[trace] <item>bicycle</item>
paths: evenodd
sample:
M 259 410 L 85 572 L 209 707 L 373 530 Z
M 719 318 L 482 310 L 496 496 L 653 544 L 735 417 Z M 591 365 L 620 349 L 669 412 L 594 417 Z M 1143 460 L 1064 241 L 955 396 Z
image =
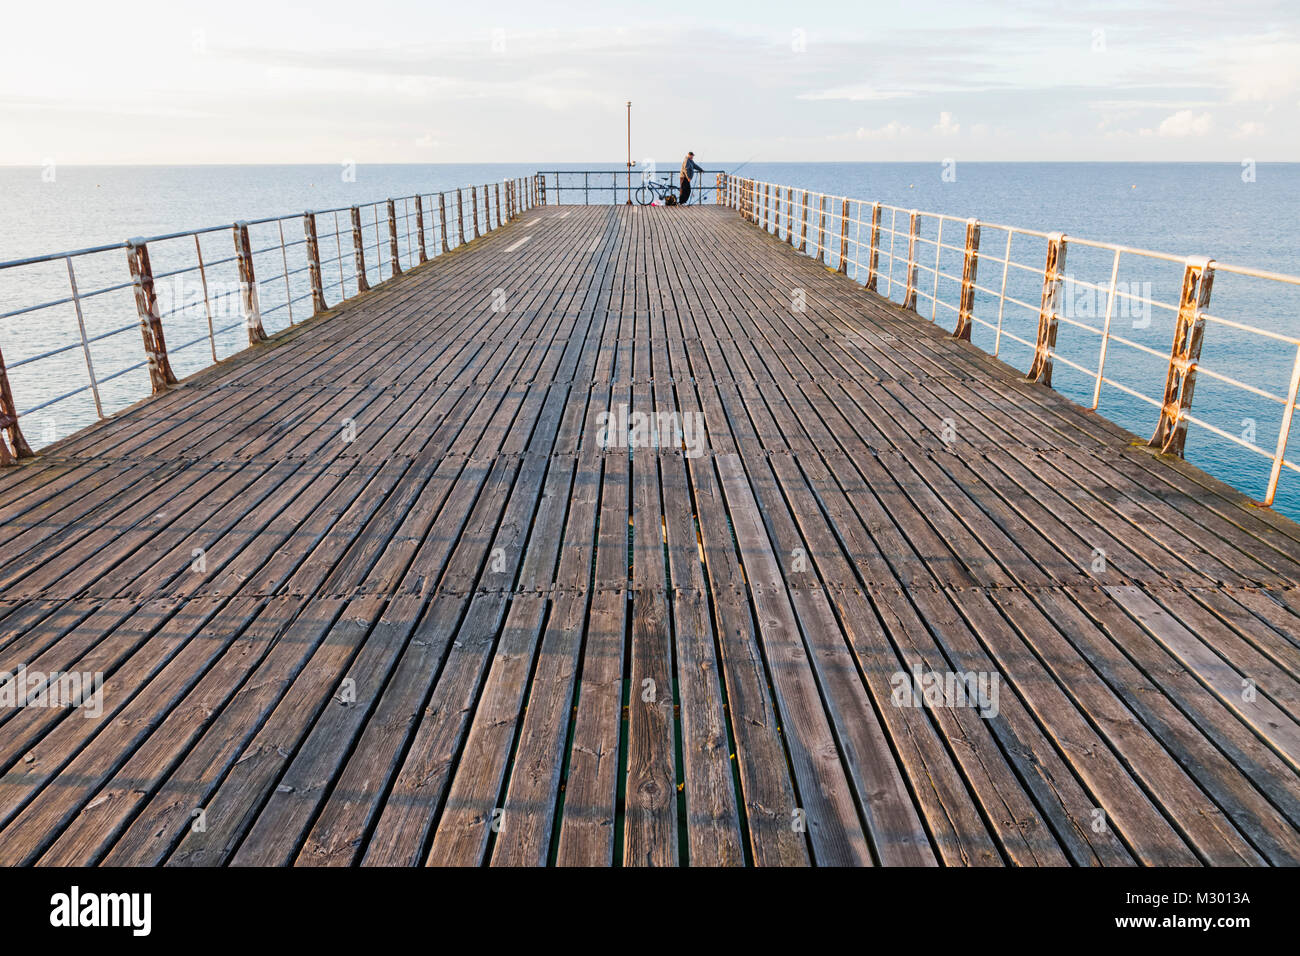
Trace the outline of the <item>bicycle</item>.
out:
M 663 203 L 668 196 L 678 196 L 679 190 L 668 177 L 661 179 L 645 179 L 636 191 L 636 198 L 639 205 L 649 205 L 657 200 Z M 691 195 L 686 204 L 698 204 L 702 202 L 703 194 L 701 190 L 697 190 L 693 186 Z

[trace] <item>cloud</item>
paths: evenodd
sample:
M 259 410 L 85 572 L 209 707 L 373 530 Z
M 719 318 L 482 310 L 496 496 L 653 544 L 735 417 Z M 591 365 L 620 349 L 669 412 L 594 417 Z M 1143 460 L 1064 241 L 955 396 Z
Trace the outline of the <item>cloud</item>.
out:
M 1156 130 L 1157 135 L 1164 137 L 1172 137 L 1177 138 L 1206 135 L 1213 128 L 1213 121 L 1211 115 L 1207 112 L 1196 113 L 1188 108 L 1177 112 L 1164 119 L 1159 125 Z
M 913 91 L 880 89 L 866 84 L 821 90 L 799 94 L 797 98 L 802 100 L 825 101 L 835 100 L 857 102 L 870 102 L 894 100 L 914 97 L 918 94 Z
M 911 133 L 911 128 L 893 120 L 881 127 L 873 129 L 864 127 L 857 129 L 854 135 L 856 139 L 866 141 L 897 140 Z
M 958 134 L 960 130 L 960 124 L 954 122 L 952 113 L 945 111 L 940 113 L 938 124 L 932 127 L 933 131 L 942 136 L 953 136 Z

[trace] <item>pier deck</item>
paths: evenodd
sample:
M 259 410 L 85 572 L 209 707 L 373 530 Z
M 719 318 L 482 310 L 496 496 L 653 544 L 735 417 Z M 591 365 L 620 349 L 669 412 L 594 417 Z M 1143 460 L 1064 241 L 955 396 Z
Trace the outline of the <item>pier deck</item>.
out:
M 0 671 L 103 673 L 102 713 L 46 706 L 0 708 L 0 862 L 54 864 L 1256 864 L 1300 861 L 1300 528 L 1181 462 L 1154 458 L 1133 436 L 765 235 L 727 208 L 536 207 L 512 223 L 0 473 Z M 603 443 L 603 412 L 672 412 L 631 448 Z M 915 699 L 930 673 L 970 675 L 985 700 Z

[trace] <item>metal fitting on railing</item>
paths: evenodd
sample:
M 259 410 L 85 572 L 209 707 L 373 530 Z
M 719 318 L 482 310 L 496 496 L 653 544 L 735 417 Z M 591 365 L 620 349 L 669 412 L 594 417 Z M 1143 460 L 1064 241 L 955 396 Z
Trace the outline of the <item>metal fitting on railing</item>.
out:
M 1159 449 L 1161 453 L 1182 456 L 1184 451 L 1188 411 L 1192 402 L 1204 331 L 1203 311 L 1208 307 L 1214 278 L 1214 261 L 1205 257 L 1189 257 L 1185 265 L 1169 365 L 1157 428 L 1148 445 Z
M 364 251 L 364 244 L 359 206 L 352 206 L 350 210 L 354 251 L 354 262 L 356 274 L 356 283 L 358 292 L 369 291 L 370 287 L 366 274 L 366 269 Z
M 1045 262 L 1034 357 L 1027 374 L 1027 380 L 1051 387 L 1052 382 L 1053 358 L 1057 336 L 1063 275 L 1067 245 L 1065 236 L 1061 233 L 1053 233 L 1049 235 Z
M 972 218 L 967 220 L 962 274 L 959 298 L 957 326 L 953 334 L 956 338 L 970 342 L 972 332 L 975 288 L 977 277 L 978 255 L 980 239 L 980 225 L 977 219 Z
M 22 434 L 2 351 L 0 353 L 0 430 L 7 438 L 7 443 L 0 439 L 0 466 L 14 464 L 21 458 L 33 457 L 33 453 Z
M 314 212 L 308 211 L 304 213 L 304 230 L 307 247 L 309 274 L 314 314 L 319 314 L 327 310 L 327 306 L 324 291 L 317 230 L 316 216 Z
M 395 202 L 391 198 L 386 201 L 386 208 L 389 231 L 390 270 L 392 276 L 402 275 L 402 268 L 400 262 L 399 244 L 396 219 Z
M 427 254 L 423 205 L 421 196 L 417 193 L 414 198 L 415 200 L 415 213 L 417 221 L 418 251 L 418 261 L 422 264 L 427 261 Z
M 262 322 L 257 282 L 255 277 L 253 259 L 247 223 L 242 221 L 233 224 L 234 243 L 237 262 L 241 299 L 242 313 L 250 345 L 257 344 L 267 339 Z

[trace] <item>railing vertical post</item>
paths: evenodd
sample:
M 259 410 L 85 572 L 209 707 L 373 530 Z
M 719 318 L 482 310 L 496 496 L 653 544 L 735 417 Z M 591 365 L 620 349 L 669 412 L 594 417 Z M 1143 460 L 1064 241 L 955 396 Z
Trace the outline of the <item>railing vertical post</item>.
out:
M 303 218 L 308 261 L 313 310 L 314 314 L 322 313 L 328 309 L 324 294 L 316 217 L 314 212 L 306 211 Z
M 839 260 L 837 271 L 843 274 L 847 274 L 848 217 L 849 207 L 849 202 L 848 198 L 843 198 L 841 210 L 841 226 Z
M 1062 233 L 1054 233 L 1049 236 L 1043 280 L 1035 354 L 1027 376 L 1028 381 L 1051 386 L 1052 378 L 1053 356 L 1057 335 L 1059 310 L 1067 245 L 1065 237 Z
M 497 223 L 497 227 L 501 226 L 503 222 L 502 217 L 501 193 L 499 184 L 494 184 L 493 190 L 495 197 Z
M 233 229 L 243 312 L 250 345 L 265 341 L 267 337 L 262 325 L 257 281 L 255 277 L 253 259 L 247 224 L 241 221 L 234 224 Z
M 167 354 L 161 319 L 159 315 L 152 271 L 147 245 L 143 240 L 129 240 L 127 245 L 128 261 L 141 328 L 145 354 L 147 359 L 153 394 L 160 393 L 177 381 L 172 371 Z
M 1099 352 L 1098 366 L 1091 409 L 1096 410 L 1099 405 L 1104 377 L 1104 372 L 1108 349 L 1108 345 L 1117 289 L 1118 276 L 1120 264 L 1121 250 L 1117 248 L 1114 254 L 1101 340 Z
M 770 228 L 771 217 L 770 216 L 770 194 L 771 190 L 770 185 L 765 183 L 763 194 L 763 230 L 767 232 Z
M 826 264 L 825 234 L 826 217 L 825 200 L 825 194 L 819 194 L 819 215 L 817 247 L 818 247 L 817 261 Z
M 351 217 L 357 289 L 358 293 L 368 291 L 370 287 L 366 274 L 366 270 L 360 210 L 358 206 L 352 206 L 350 211 Z
M 911 210 L 909 218 L 909 231 L 906 279 L 903 307 L 915 311 L 917 307 L 917 283 L 918 271 L 916 254 L 919 235 L 919 225 L 920 219 L 917 210 Z
M 965 247 L 960 291 L 957 327 L 954 332 L 954 337 L 966 341 L 971 341 L 973 318 L 973 310 L 977 279 L 978 256 L 980 239 L 980 225 L 977 219 L 967 219 L 966 228 Z
M 1274 500 L 1282 466 L 1286 453 L 1297 400 L 1300 389 L 1300 348 L 1298 348 L 1292 371 L 1289 387 L 1287 401 L 1284 407 L 1277 445 L 1271 468 L 1265 497 L 1263 503 L 1267 506 L 1272 506 Z
M 449 245 L 447 235 L 447 222 L 446 213 L 445 194 L 440 192 L 438 195 L 439 217 L 441 236 L 441 251 L 445 253 L 449 251 Z
M 793 249 L 796 245 L 795 233 L 794 198 L 794 191 L 792 187 L 787 187 L 787 242 Z
M 773 225 L 773 235 L 779 239 L 781 230 L 781 202 L 780 187 L 775 185 L 772 189 Z
M 386 207 L 390 238 L 389 245 L 391 269 L 391 278 L 402 274 L 402 268 L 400 262 L 400 252 L 396 220 L 395 203 L 391 198 L 387 200 Z
M 66 256 L 65 261 L 69 279 L 69 283 L 78 324 L 81 342 L 94 402 L 99 419 L 104 417 L 100 393 L 85 326 L 83 311 L 71 256 Z M 198 251 L 200 276 L 203 268 L 197 234 L 194 240 Z M 205 298 L 205 306 L 207 306 L 206 285 L 204 280 Z M 210 306 L 208 312 L 209 327 L 211 327 Z
M 465 243 L 465 232 L 463 218 L 463 189 L 457 188 L 457 211 L 458 233 L 458 245 Z
M 801 205 L 802 209 L 801 214 L 800 241 L 798 248 L 799 252 L 805 252 L 807 245 L 808 221 L 808 191 L 803 189 Z
M 477 190 L 476 186 L 471 186 L 472 221 L 473 223 L 473 234 L 475 239 L 480 237 L 478 214 L 478 209 Z
M 868 266 L 868 275 L 865 285 L 866 289 L 873 292 L 877 291 L 878 283 L 878 263 L 880 247 L 880 229 L 881 207 L 879 202 L 872 202 L 872 212 Z
M 724 193 L 727 188 L 727 184 L 728 180 L 725 172 L 718 172 L 715 176 L 715 204 L 720 205 L 724 204 Z
M 417 193 L 415 197 L 415 212 L 417 220 L 418 252 L 418 261 L 422 264 L 427 261 L 427 250 L 425 232 L 425 226 L 423 206 L 421 195 Z
M 8 439 L 8 444 L 0 440 L 0 466 L 15 464 L 18 459 L 34 456 L 21 431 L 18 415 L 2 352 L 0 354 L 0 428 Z
M 1189 257 L 1186 262 L 1159 422 L 1149 445 L 1160 449 L 1161 453 L 1183 456 L 1188 412 L 1192 402 L 1204 330 L 1203 310 L 1208 307 L 1215 270 L 1214 261 L 1205 257 Z

